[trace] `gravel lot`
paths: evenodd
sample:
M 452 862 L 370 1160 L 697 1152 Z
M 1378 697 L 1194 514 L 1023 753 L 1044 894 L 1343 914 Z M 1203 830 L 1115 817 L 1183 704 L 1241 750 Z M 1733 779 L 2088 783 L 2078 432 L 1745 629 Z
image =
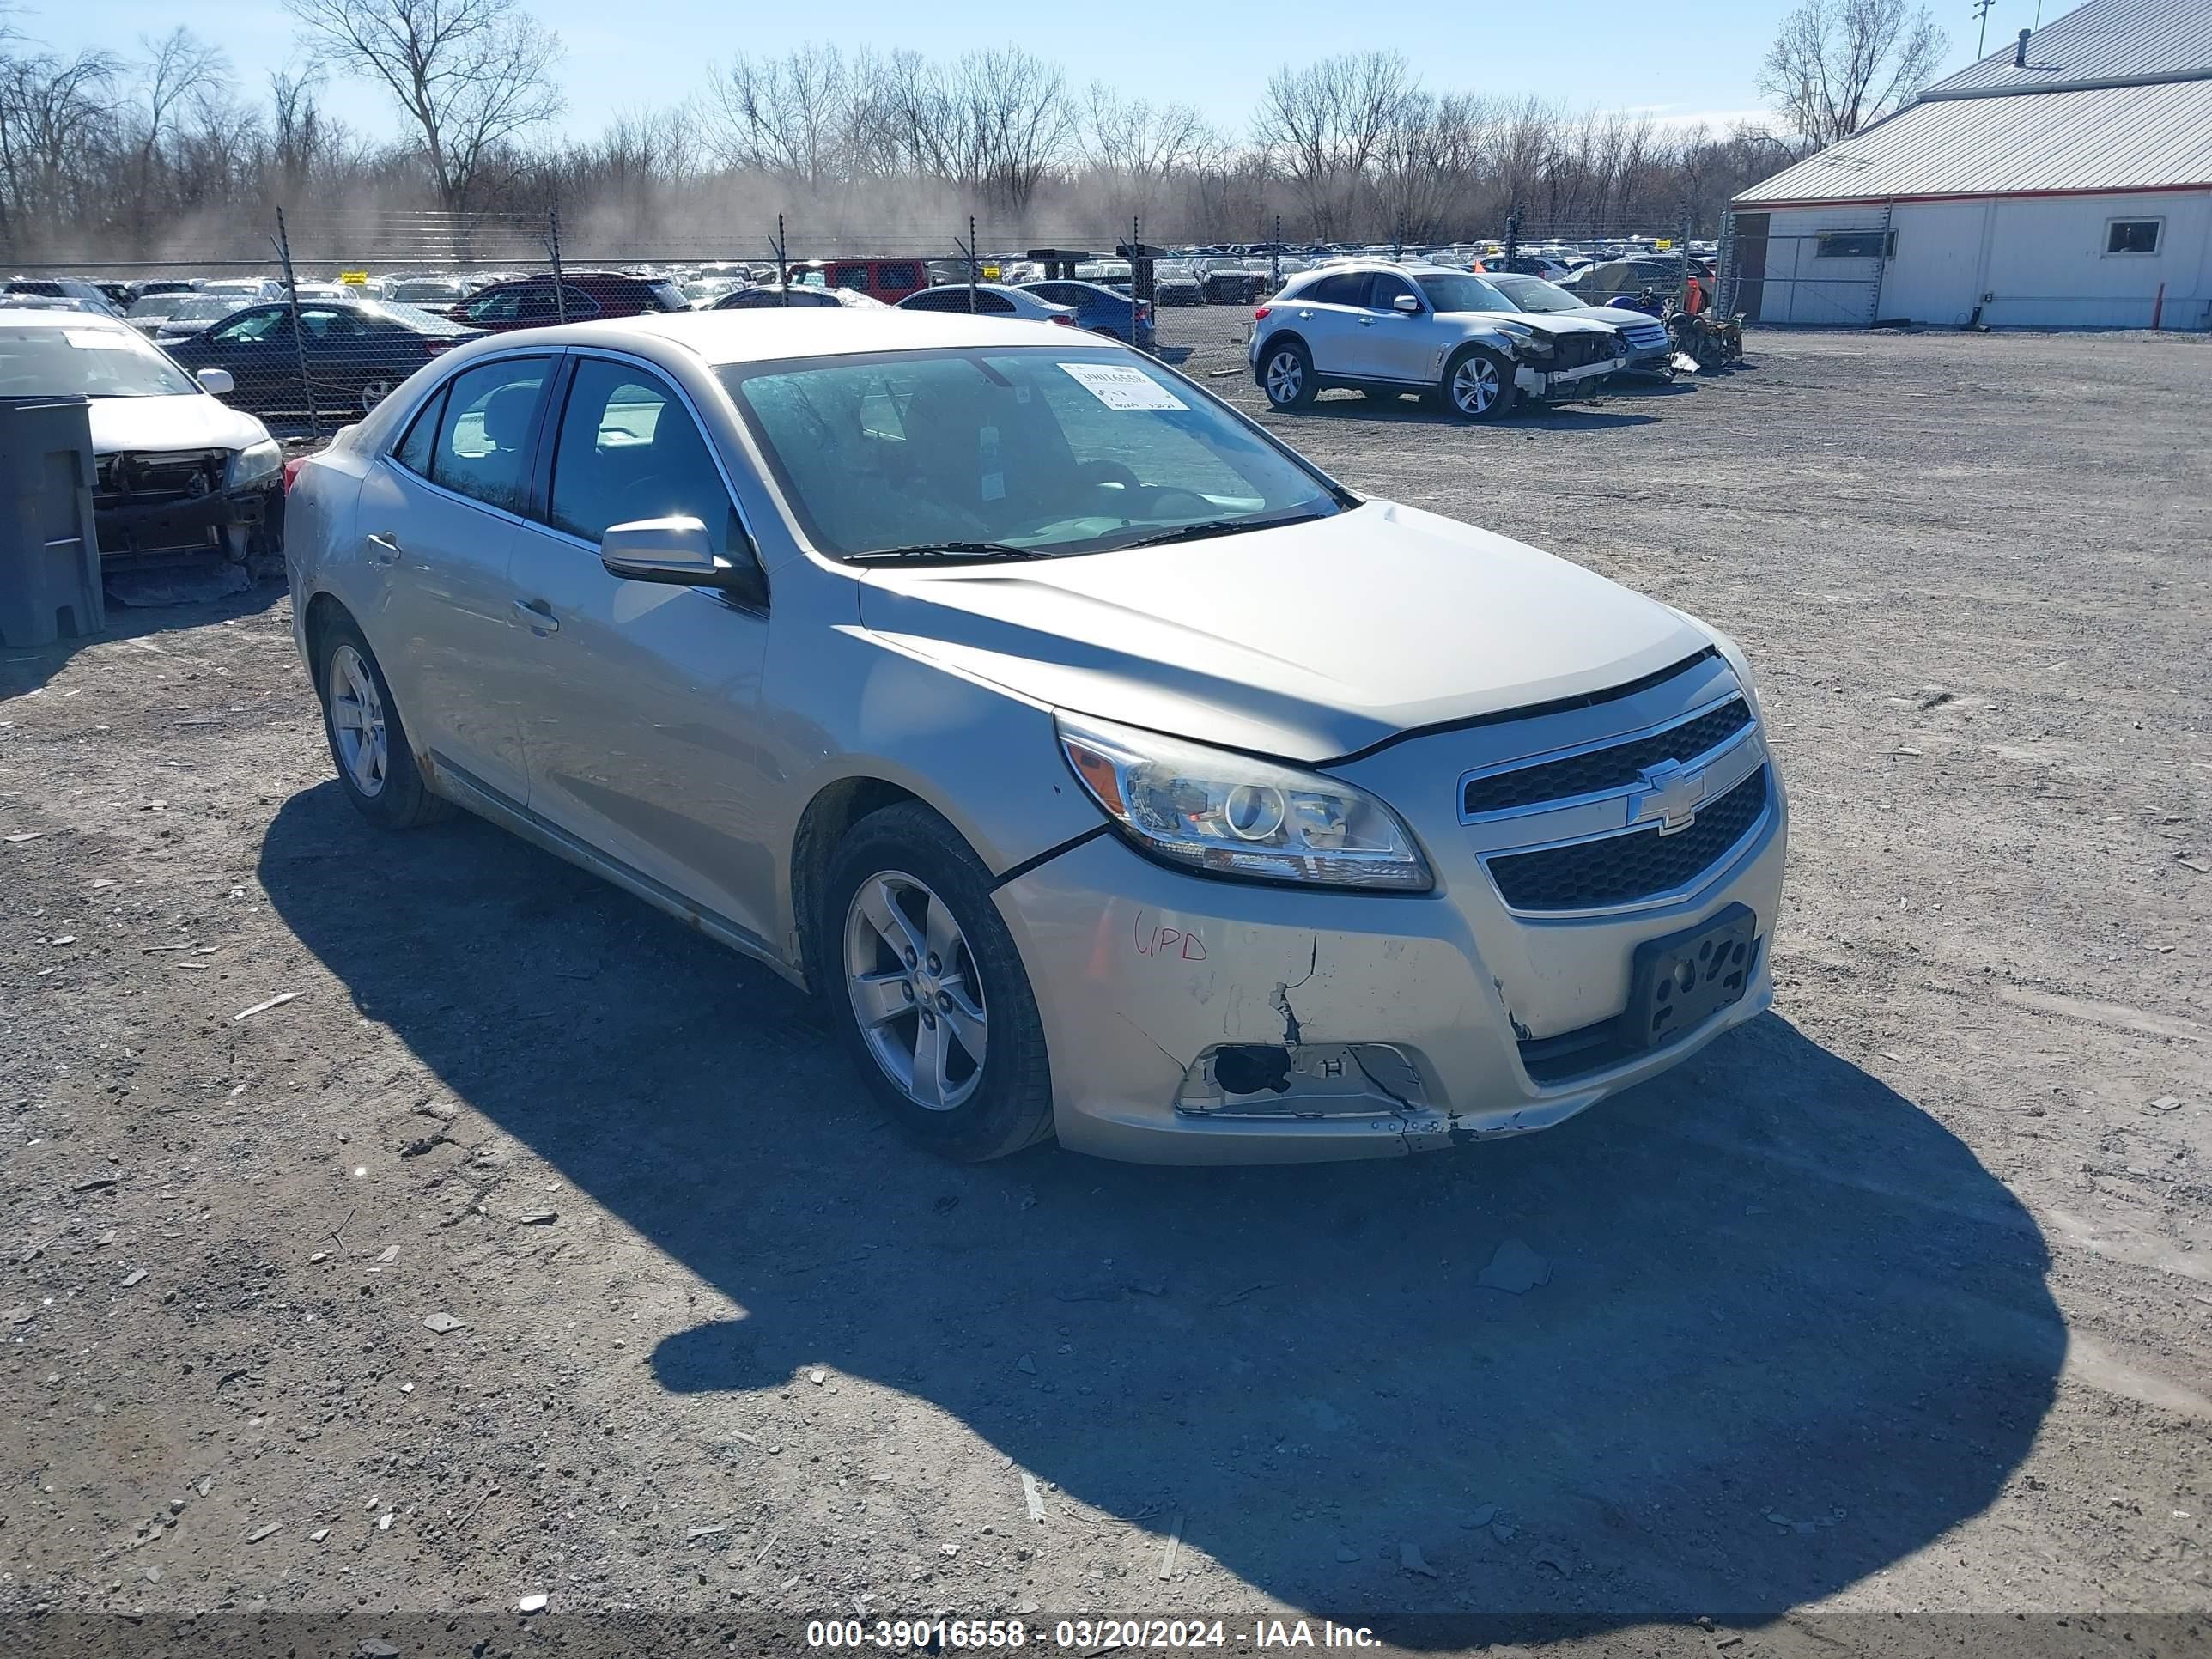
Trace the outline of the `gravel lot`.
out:
M 1698 1613 L 1758 1629 L 1731 1654 L 1902 1650 L 1893 1612 L 2107 1616 L 1966 1626 L 1968 1650 L 2127 1652 L 2111 1620 L 2212 1608 L 2212 975 L 2206 526 L 2212 523 L 2212 340 L 1756 334 L 1744 369 L 1480 429 L 1339 394 L 1270 425 L 1356 487 L 1451 513 L 1553 550 L 1716 622 L 1752 653 L 1796 811 L 1777 1011 L 1668 1077 L 1545 1135 L 1391 1165 L 1214 1172 L 1119 1168 L 1048 1149 L 978 1170 L 936 1164 L 882 1127 L 804 999 L 645 908 L 475 821 L 382 839 L 339 796 L 275 588 L 199 609 L 117 612 L 100 642 L 0 656 L 0 1613 L 349 1611 L 351 1643 L 413 1612 L 473 1611 L 501 1652 L 520 1599 L 741 1619 L 751 1611 L 1563 1615 L 1534 1629 L 1565 1652 L 1640 1651 Z M 1195 375 L 1241 369 L 1243 312 L 1166 312 L 1162 331 Z M 1543 1257 L 1549 1280 L 1515 1295 L 1476 1282 L 1508 1240 Z M 1411 1623 L 1407 1647 L 1466 1646 L 1465 1628 Z M 2163 1653 L 2203 1640 L 2203 1619 L 2167 1626 Z M 1257 410 L 1239 372 L 1206 383 Z

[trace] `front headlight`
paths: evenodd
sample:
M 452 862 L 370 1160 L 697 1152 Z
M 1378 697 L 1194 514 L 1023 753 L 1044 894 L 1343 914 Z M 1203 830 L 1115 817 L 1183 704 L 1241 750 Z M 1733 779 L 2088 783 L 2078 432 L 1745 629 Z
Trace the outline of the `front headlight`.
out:
M 1062 715 L 1056 720 L 1062 749 L 1076 776 L 1128 841 L 1147 854 L 1200 873 L 1328 886 L 1419 892 L 1430 890 L 1433 878 L 1409 831 L 1391 808 L 1362 790 L 1331 778 L 1141 731 Z
M 279 473 L 283 465 L 281 447 L 273 441 L 264 439 L 234 453 L 228 465 L 227 483 L 229 488 L 235 489 Z
M 1677 607 L 1668 606 L 1668 610 L 1706 635 L 1728 665 L 1745 697 L 1754 718 L 1763 720 L 1763 713 L 1759 695 L 1747 659 L 1741 647 L 1733 638 L 1701 618 Z

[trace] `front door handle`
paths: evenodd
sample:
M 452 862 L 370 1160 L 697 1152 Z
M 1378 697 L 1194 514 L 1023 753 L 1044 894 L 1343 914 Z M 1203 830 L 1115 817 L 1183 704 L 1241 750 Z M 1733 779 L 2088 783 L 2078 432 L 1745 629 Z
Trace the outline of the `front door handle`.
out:
M 519 599 L 513 602 L 520 620 L 541 637 L 557 632 L 560 625 L 548 602 L 540 599 L 525 601 Z
M 397 562 L 402 555 L 402 548 L 396 537 L 383 533 L 370 533 L 365 538 L 370 550 L 368 556 L 372 563 L 382 566 Z
M 1361 316 L 1356 319 L 1359 326 L 1365 327 L 1373 325 L 1380 319 L 1371 316 Z

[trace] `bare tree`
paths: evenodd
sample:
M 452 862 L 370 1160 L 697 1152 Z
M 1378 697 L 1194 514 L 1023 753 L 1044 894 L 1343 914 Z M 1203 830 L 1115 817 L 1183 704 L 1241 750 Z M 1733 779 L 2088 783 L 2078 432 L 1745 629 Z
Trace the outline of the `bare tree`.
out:
M 1083 161 L 1093 180 L 1106 190 L 1117 218 L 1150 215 L 1170 179 L 1189 167 L 1213 136 L 1196 109 L 1183 103 L 1155 104 L 1146 99 L 1128 96 L 1105 83 L 1094 83 L 1086 92 L 1079 119 L 1079 143 Z
M 228 58 L 222 49 L 200 40 L 190 29 L 180 26 L 160 40 L 141 37 L 143 57 L 139 69 L 137 112 L 143 123 L 137 148 L 137 173 L 132 212 L 143 233 L 150 229 L 157 173 L 162 169 L 165 149 L 173 138 L 185 112 L 196 100 L 204 106 L 226 96 L 232 83 Z
M 702 104 L 703 140 L 723 165 L 769 173 L 811 191 L 849 179 L 854 171 L 853 134 L 856 83 L 866 68 L 851 65 L 836 48 L 807 46 L 777 58 L 757 60 L 741 56 L 714 77 Z
M 1905 106 L 1927 84 L 1948 51 L 1948 38 L 1926 8 L 1906 0 L 1804 0 L 1784 21 L 1763 64 L 1757 83 L 1794 130 L 1815 148 L 1832 143 Z
M 420 137 L 422 155 L 442 207 L 455 211 L 468 205 L 486 167 L 511 141 L 556 115 L 564 102 L 550 76 L 562 51 L 557 35 L 542 27 L 514 0 L 286 0 L 287 8 L 307 33 L 320 61 L 343 71 L 383 82 Z
M 1403 117 L 1418 86 L 1406 59 L 1395 51 L 1333 57 L 1299 69 L 1284 67 L 1270 77 L 1253 124 L 1254 137 L 1292 183 L 1318 235 L 1334 240 L 1351 222 L 1378 150 Z

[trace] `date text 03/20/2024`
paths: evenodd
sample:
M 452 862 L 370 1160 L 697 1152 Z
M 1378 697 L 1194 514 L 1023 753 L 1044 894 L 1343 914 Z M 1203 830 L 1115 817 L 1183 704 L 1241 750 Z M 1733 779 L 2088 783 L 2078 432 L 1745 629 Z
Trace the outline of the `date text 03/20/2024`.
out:
M 939 1652 L 948 1647 L 986 1650 L 1014 1650 L 1030 1645 L 1087 1652 L 1112 1648 L 1170 1650 L 1223 1648 L 1233 1638 L 1241 1646 L 1247 1638 L 1225 1620 L 1202 1619 L 1077 1619 L 1029 1626 L 1022 1620 L 817 1620 L 806 1626 L 807 1646 L 817 1649 L 890 1650 L 913 1648 Z M 1254 1647 L 1262 1650 L 1379 1648 L 1382 1640 L 1368 1626 L 1294 1620 L 1254 1620 L 1249 1639 Z

